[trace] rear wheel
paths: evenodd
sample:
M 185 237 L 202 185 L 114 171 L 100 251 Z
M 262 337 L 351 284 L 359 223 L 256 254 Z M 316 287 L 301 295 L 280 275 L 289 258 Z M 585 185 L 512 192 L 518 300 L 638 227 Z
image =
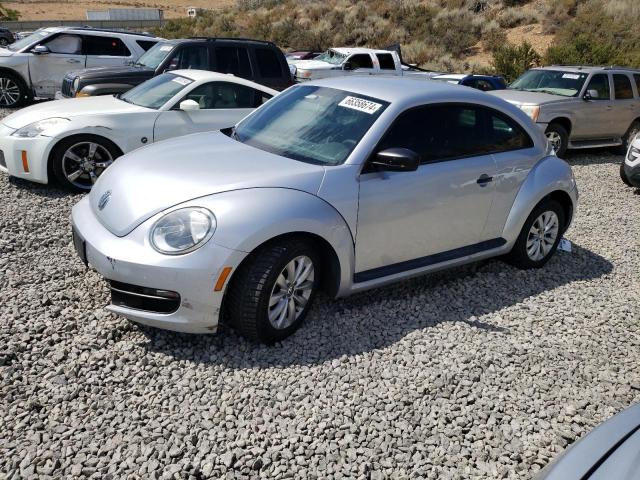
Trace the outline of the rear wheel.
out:
M 551 123 L 547 128 L 545 132 L 547 139 L 554 150 L 556 155 L 561 158 L 564 158 L 568 145 L 568 140 L 569 136 L 567 130 L 561 125 L 557 123 Z
M 318 289 L 320 274 L 320 265 L 319 258 L 310 244 L 302 239 L 291 238 L 275 243 L 269 244 L 253 253 L 243 263 L 236 272 L 230 285 L 225 307 L 229 324 L 242 335 L 251 340 L 269 344 L 282 340 L 292 334 L 301 324 L 306 316 Z
M 545 265 L 555 252 L 564 231 L 565 217 L 563 208 L 557 201 L 549 199 L 539 203 L 527 219 L 513 248 L 507 257 L 508 262 L 521 269 L 539 268 Z
M 20 106 L 28 99 L 28 94 L 25 84 L 16 76 L 7 72 L 0 72 L 0 107 L 5 108 L 15 108 Z
M 75 191 L 89 191 L 97 179 L 114 161 L 121 153 L 115 144 L 104 138 L 92 136 L 76 136 L 64 140 L 54 147 L 51 158 L 53 172 L 60 185 Z

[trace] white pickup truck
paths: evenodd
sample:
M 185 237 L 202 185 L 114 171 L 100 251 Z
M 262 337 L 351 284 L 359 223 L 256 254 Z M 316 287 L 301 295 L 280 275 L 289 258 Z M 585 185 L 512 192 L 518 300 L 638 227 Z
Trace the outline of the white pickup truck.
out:
M 424 79 L 428 79 L 440 73 L 426 71 L 403 63 L 398 52 L 389 50 L 380 50 L 365 48 L 332 48 L 312 60 L 289 60 L 290 68 L 295 80 L 299 82 L 310 80 L 355 74 L 360 75 L 380 75 L 415 76 Z

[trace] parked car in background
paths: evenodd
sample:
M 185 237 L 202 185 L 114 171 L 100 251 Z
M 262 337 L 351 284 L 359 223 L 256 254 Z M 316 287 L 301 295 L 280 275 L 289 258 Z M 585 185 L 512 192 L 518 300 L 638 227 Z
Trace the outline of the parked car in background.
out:
M 4 47 L 14 42 L 16 39 L 13 33 L 9 30 L 4 28 L 0 28 L 0 47 Z
M 159 39 L 146 35 L 114 30 L 108 30 L 80 27 L 53 27 L 38 30 L 31 35 L 17 41 L 0 51 L 0 107 L 16 107 L 33 98 L 53 98 L 56 91 L 60 89 L 63 77 L 69 70 L 94 66 L 121 65 L 137 60 L 145 51 L 145 45 L 151 42 L 155 43 Z
M 566 450 L 553 462 L 540 472 L 537 480 L 631 480 L 640 478 L 640 405 L 634 405 L 612 417 Z
M 638 134 L 630 145 L 624 160 L 623 161 L 620 168 L 620 172 L 621 178 L 626 185 L 634 187 L 640 188 L 640 134 Z
M 434 80 L 447 82 L 452 84 L 456 84 L 478 89 L 483 91 L 500 90 L 506 88 L 506 83 L 503 77 L 499 76 L 483 75 L 455 74 L 443 74 L 434 76 L 430 79 Z
M 620 154 L 625 154 L 631 141 L 640 130 L 640 71 L 619 67 L 553 66 L 528 70 L 505 90 L 491 93 L 518 106 L 530 116 L 542 129 L 559 156 L 564 156 L 566 149 L 575 149 L 599 147 L 616 147 Z
M 20 31 L 22 32 L 18 32 L 14 33 L 14 38 L 15 40 L 19 40 L 33 34 L 35 32 L 33 31 Z
M 428 72 L 403 63 L 398 52 L 390 50 L 380 50 L 365 48 L 332 48 L 323 53 L 312 60 L 306 60 L 296 61 L 293 65 L 292 71 L 297 82 L 349 75 L 388 75 L 412 77 L 427 79 L 439 74 L 441 72 Z
M 551 153 L 544 135 L 521 110 L 482 92 L 434 82 L 427 89 L 421 81 L 390 77 L 347 77 L 302 83 L 287 90 L 225 132 L 190 135 L 134 151 L 119 160 L 100 177 L 91 192 L 72 209 L 74 243 L 80 257 L 110 281 L 112 300 L 110 310 L 140 323 L 178 331 L 213 333 L 223 320 L 250 339 L 271 343 L 289 336 L 302 322 L 320 288 L 336 298 L 439 269 L 506 254 L 513 264 L 522 268 L 540 268 L 551 258 L 570 223 L 578 200 L 575 180 L 568 164 Z
M 322 52 L 306 51 L 292 51 L 285 54 L 285 56 L 288 62 L 293 62 L 301 60 L 309 60 L 313 59 L 322 54 Z
M 64 77 L 60 98 L 81 97 L 122 93 L 147 80 L 168 71 L 180 69 L 200 69 L 232 74 L 238 77 L 253 81 L 277 90 L 283 90 L 292 84 L 291 74 L 282 51 L 274 43 L 245 39 L 195 38 L 162 41 L 149 50 L 134 64 L 122 67 L 89 69 L 71 72 Z
M 3 119 L 0 128 L 0 168 L 10 175 L 41 183 L 50 183 L 52 175 L 64 186 L 77 190 L 89 190 L 100 175 L 119 156 L 139 147 L 165 139 L 197 132 L 217 130 L 231 126 L 276 94 L 276 90 L 233 76 L 200 70 L 178 70 L 157 76 L 127 92 L 120 97 L 108 96 L 85 99 L 72 99 L 38 104 L 21 110 Z

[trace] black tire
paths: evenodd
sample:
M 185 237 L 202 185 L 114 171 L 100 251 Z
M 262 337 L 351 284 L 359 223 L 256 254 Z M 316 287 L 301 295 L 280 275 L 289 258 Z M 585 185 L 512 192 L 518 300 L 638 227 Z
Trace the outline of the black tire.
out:
M 23 80 L 19 76 L 6 71 L 0 71 L 0 108 L 15 108 L 20 107 L 31 99 L 28 89 Z
M 311 244 L 303 239 L 293 237 L 268 244 L 254 252 L 242 263 L 232 278 L 225 302 L 225 321 L 241 335 L 252 341 L 270 344 L 283 340 L 298 329 L 306 316 L 318 290 L 321 271 L 319 257 Z M 269 319 L 269 303 L 272 293 L 279 288 L 276 284 L 278 278 L 288 264 L 303 255 L 312 261 L 314 274 L 311 293 L 304 307 L 292 323 L 284 328 L 275 328 Z
M 123 154 L 118 147 L 111 141 L 103 137 L 91 135 L 76 135 L 62 140 L 54 148 L 50 156 L 50 171 L 53 175 L 60 186 L 75 192 L 85 192 L 90 190 L 92 185 L 90 172 L 85 172 L 83 167 L 78 168 L 84 172 L 80 178 L 84 181 L 79 180 L 75 183 L 68 178 L 65 172 L 65 165 L 70 170 L 72 165 L 70 159 L 65 159 L 65 153 L 70 149 L 77 145 L 85 143 L 93 143 L 103 147 L 98 149 L 99 157 L 94 156 L 94 160 L 103 160 L 112 162 Z M 93 168 L 93 176 L 97 179 L 106 167 L 102 168 Z
M 506 260 L 511 264 L 520 269 L 527 269 L 540 268 L 546 264 L 555 252 L 564 232 L 566 219 L 562 205 L 556 201 L 551 199 L 545 199 L 538 204 L 533 210 L 525 222 L 516 242 L 512 250 L 507 256 Z M 529 233 L 532 228 L 535 221 L 545 212 L 553 212 L 557 216 L 558 222 L 558 232 L 554 242 L 551 248 L 543 258 L 539 260 L 532 259 L 527 252 L 527 242 Z
M 548 138 L 552 135 L 557 135 L 559 138 L 559 147 L 555 149 L 557 157 L 564 158 L 568 147 L 568 143 L 569 135 L 566 129 L 561 125 L 557 123 L 552 123 L 548 125 L 545 134 Z
M 9 41 L 5 38 L 0 38 L 0 46 L 4 47 L 8 45 L 9 43 Z
M 622 145 L 613 149 L 614 153 L 620 155 L 626 155 L 629 147 L 635 138 L 640 132 L 640 122 L 636 120 L 631 125 L 625 134 L 622 138 Z
M 634 186 L 630 181 L 625 171 L 624 166 L 624 160 L 623 162 L 620 166 L 620 176 L 623 183 L 630 187 L 632 187 Z

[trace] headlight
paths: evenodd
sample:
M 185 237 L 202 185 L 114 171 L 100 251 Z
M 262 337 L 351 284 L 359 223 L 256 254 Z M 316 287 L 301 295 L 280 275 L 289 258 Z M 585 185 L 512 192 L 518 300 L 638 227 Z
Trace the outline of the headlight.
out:
M 631 146 L 628 152 L 627 159 L 627 164 L 632 165 L 640 161 L 640 149 L 633 146 Z
M 310 70 L 303 70 L 297 69 L 296 74 L 297 77 L 307 79 L 311 77 L 312 73 L 312 71 Z
M 216 221 L 214 216 L 208 209 L 196 207 L 188 207 L 173 211 L 163 216 L 153 225 L 150 235 L 150 240 L 154 249 L 162 254 L 173 255 L 184 254 L 195 250 L 204 244 L 213 234 L 216 228 Z
M 539 116 L 540 110 L 540 106 L 536 105 L 524 105 L 520 106 L 521 110 L 525 113 L 535 122 L 537 121 Z
M 79 86 L 80 78 L 78 77 L 76 77 L 73 82 L 72 85 L 72 91 L 73 93 L 77 92 Z
M 64 118 L 59 118 L 55 117 L 38 121 L 23 127 L 15 131 L 12 135 L 20 137 L 32 138 L 42 134 L 44 135 L 46 131 L 64 124 L 71 120 Z

